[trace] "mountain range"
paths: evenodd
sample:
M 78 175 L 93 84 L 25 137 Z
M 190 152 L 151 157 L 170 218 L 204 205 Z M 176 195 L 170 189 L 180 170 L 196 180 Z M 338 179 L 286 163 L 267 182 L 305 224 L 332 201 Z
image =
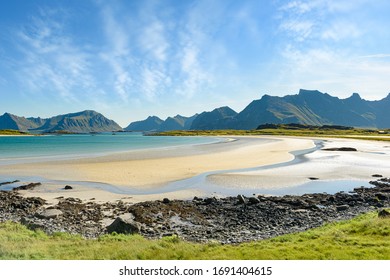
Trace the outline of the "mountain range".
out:
M 218 108 L 208 112 L 204 112 L 188 117 L 177 115 L 163 120 L 155 116 L 151 116 L 144 120 L 130 123 L 124 130 L 131 131 L 158 131 L 183 130 L 243 129 L 254 129 L 263 124 L 286 124 L 293 123 L 307 125 L 337 125 L 370 128 L 390 128 L 390 95 L 378 101 L 368 101 L 361 98 L 356 92 L 344 100 L 316 90 L 305 90 L 301 89 L 298 94 L 281 97 L 267 95 L 263 95 L 261 99 L 254 100 L 239 113 L 226 106 Z M 98 112 L 87 110 L 81 112 L 61 115 L 45 119 L 41 118 L 25 118 L 6 113 L 0 116 L 0 129 L 11 129 L 36 133 L 63 131 L 79 133 L 117 131 L 123 129 L 115 122 L 108 119 Z
M 21 117 L 8 113 L 3 114 L 0 118 L 0 129 L 12 129 L 22 131 L 37 133 L 48 133 L 62 131 L 77 133 L 100 132 L 104 132 L 122 130 L 122 128 L 115 122 L 106 118 L 100 113 L 91 110 L 82 111 L 82 112 L 60 115 L 46 119 L 38 118 L 29 118 Z
M 390 128 L 390 94 L 381 100 L 377 101 L 368 101 L 361 98 L 359 94 L 355 93 L 347 99 L 341 99 L 316 90 L 307 90 L 301 89 L 298 94 L 281 97 L 267 95 L 263 95 L 261 99 L 252 101 L 248 106 L 238 113 L 228 107 L 217 108 L 210 112 L 205 112 L 193 117 L 187 118 L 186 126 L 191 130 L 216 129 L 254 129 L 264 123 L 282 124 L 295 123 L 309 125 L 336 125 L 371 128 Z M 164 124 L 169 118 L 165 122 L 156 117 L 150 117 L 145 120 L 132 123 L 126 129 L 142 131 L 151 130 L 159 131 L 172 130 L 172 127 L 167 128 Z M 174 129 L 187 129 L 183 125 Z
M 155 116 L 150 116 L 146 119 L 142 121 L 138 121 L 130 123 L 124 130 L 129 131 L 159 131 L 182 130 L 188 130 L 191 128 L 193 120 L 198 117 L 198 113 L 190 117 L 186 117 L 179 115 L 174 116 L 176 117 L 168 117 L 165 121 Z

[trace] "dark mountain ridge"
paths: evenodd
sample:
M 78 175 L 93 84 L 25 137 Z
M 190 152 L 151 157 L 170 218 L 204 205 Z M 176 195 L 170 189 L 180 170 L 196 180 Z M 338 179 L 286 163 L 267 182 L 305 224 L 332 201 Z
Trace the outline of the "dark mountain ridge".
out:
M 204 112 L 198 115 L 192 122 L 190 129 L 194 130 L 215 129 L 255 129 L 262 124 L 286 124 L 293 123 L 318 126 L 327 125 L 334 125 L 349 126 L 367 128 L 390 128 L 390 94 L 386 97 L 377 101 L 369 101 L 362 99 L 358 93 L 353 93 L 350 97 L 343 99 L 315 90 L 307 90 L 301 89 L 298 94 L 292 95 L 287 95 L 283 97 L 264 95 L 260 99 L 252 101 L 248 106 L 238 113 L 228 107 L 224 107 L 218 108 L 210 112 Z M 156 126 L 154 130 L 161 131 L 177 129 L 188 129 L 181 126 L 172 127 L 164 126 Z M 138 130 L 143 130 L 143 121 L 139 121 Z
M 101 114 L 91 110 L 86 110 L 81 112 L 60 115 L 45 119 L 39 118 L 30 118 L 20 117 L 7 113 L 0 116 L 0 129 L 13 129 L 21 131 L 40 133 L 47 133 L 59 131 L 65 131 L 75 133 L 104 132 L 115 131 L 123 129 L 115 122 L 108 119 Z
M 182 130 L 186 130 L 190 129 L 193 121 L 197 118 L 198 114 L 196 114 L 190 117 L 186 117 L 179 115 L 174 116 L 176 117 L 168 117 L 165 121 L 155 116 L 149 116 L 147 119 L 130 123 L 124 130 L 131 131 L 159 131 Z

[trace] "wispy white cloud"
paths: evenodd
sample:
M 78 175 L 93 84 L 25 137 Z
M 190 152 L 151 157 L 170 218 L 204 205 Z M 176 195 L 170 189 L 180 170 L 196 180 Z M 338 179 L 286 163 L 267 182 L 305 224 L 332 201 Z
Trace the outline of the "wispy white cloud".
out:
M 317 0 L 309 1 L 305 0 L 299 1 L 294 0 L 282 5 L 279 9 L 280 30 L 287 33 L 288 36 L 293 38 L 297 41 L 301 42 L 307 40 L 324 40 L 337 41 L 349 39 L 359 38 L 365 31 L 364 27 L 360 21 L 352 15 L 357 6 L 362 6 L 367 1 L 339 1 Z
M 283 22 L 280 26 L 281 29 L 287 32 L 290 36 L 294 37 L 297 41 L 303 41 L 307 38 L 312 35 L 313 29 L 313 28 L 315 24 L 313 21 L 307 20 L 298 20 L 295 19 L 291 20 L 287 20 Z
M 311 11 L 312 10 L 314 6 L 318 5 L 318 1 L 291 1 L 281 6 L 279 9 L 283 11 L 292 11 L 297 14 L 300 15 L 304 14 Z
M 335 41 L 338 41 L 346 39 L 351 39 L 358 38 L 362 35 L 363 31 L 362 28 L 358 27 L 354 24 L 350 22 L 342 20 L 337 20 L 339 21 L 334 21 L 329 27 L 324 29 L 322 33 L 322 38 L 327 40 L 328 39 Z
M 160 21 L 155 19 L 142 29 L 139 41 L 140 41 L 140 45 L 142 49 L 151 54 L 152 54 L 153 58 L 160 62 L 166 61 L 167 57 L 167 49 L 169 48 L 169 44 L 164 35 L 165 31 L 164 24 Z
M 113 75 L 107 75 L 106 78 L 108 80 L 112 79 L 114 92 L 120 97 L 123 102 L 127 102 L 133 87 L 133 80 L 129 71 L 130 65 L 131 55 L 129 40 L 129 35 L 126 29 L 126 27 L 117 20 L 114 11 L 111 6 L 106 5 L 101 8 L 103 23 L 103 28 L 106 38 L 107 46 L 103 46 L 107 48 L 100 54 L 100 58 L 108 64 L 113 71 Z
M 390 54 L 380 53 L 382 54 L 372 54 L 368 55 L 360 56 L 360 58 L 390 58 Z
M 14 62 L 22 75 L 18 75 L 22 84 L 27 85 L 29 89 L 36 92 L 55 95 L 59 94 L 63 99 L 74 102 L 80 100 L 80 94 L 84 95 L 94 85 L 93 78 L 90 72 L 90 64 L 88 58 L 88 54 L 71 42 L 71 38 L 66 35 L 64 24 L 57 18 L 62 19 L 58 16 L 65 13 L 61 10 L 45 9 L 41 9 L 39 15 L 32 17 L 30 23 L 17 32 L 16 44 L 24 59 Z
M 329 49 L 312 49 L 308 51 L 303 51 L 289 46 L 283 53 L 288 63 L 284 65 L 284 69 L 281 75 L 284 82 L 281 88 L 287 89 L 291 92 L 296 92 L 299 88 L 303 87 L 314 89 L 319 89 L 343 97 L 347 97 L 353 92 L 358 92 L 365 96 L 369 95 L 369 99 L 378 99 L 383 97 L 387 92 L 382 91 L 385 89 L 390 89 L 390 83 L 387 77 L 390 75 L 390 65 L 387 61 L 379 60 L 372 60 L 370 56 L 359 57 L 355 57 L 346 52 L 339 52 Z

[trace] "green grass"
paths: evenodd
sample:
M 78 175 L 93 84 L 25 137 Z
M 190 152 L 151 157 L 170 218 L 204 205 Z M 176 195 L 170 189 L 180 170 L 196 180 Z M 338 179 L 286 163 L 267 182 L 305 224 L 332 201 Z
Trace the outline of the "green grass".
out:
M 355 260 L 362 259 L 367 260 L 390 259 L 390 219 L 381 219 L 377 217 L 377 213 L 368 213 L 349 221 L 337 222 L 315 229 L 300 233 L 286 235 L 267 240 L 236 245 L 223 245 L 213 242 L 206 244 L 197 244 L 183 241 L 176 237 L 168 237 L 157 240 L 149 240 L 137 235 L 125 235 L 117 234 L 107 235 L 95 240 L 87 240 L 80 237 L 63 233 L 59 233 L 49 236 L 40 231 L 32 231 L 19 224 L 10 222 L 0 223 L 0 259 L 70 259 L 74 260 L 85 259 L 176 259 L 274 259 L 278 260 L 291 259 L 325 259 L 330 260 L 351 259 Z
M 29 135 L 29 133 L 16 130 L 12 130 L 8 129 L 6 130 L 0 130 L 0 135 Z
M 160 132 L 152 135 L 167 136 L 219 136 L 234 135 L 238 136 L 243 135 L 265 135 L 288 136 L 300 136 L 313 137 L 348 138 L 364 140 L 390 141 L 390 134 L 382 134 L 377 131 L 372 130 L 360 129 L 341 130 L 335 129 L 294 129 L 274 128 L 276 129 L 269 128 L 271 129 L 249 130 L 194 130 L 186 131 L 182 130 L 174 131 Z M 390 132 L 386 130 L 387 133 Z

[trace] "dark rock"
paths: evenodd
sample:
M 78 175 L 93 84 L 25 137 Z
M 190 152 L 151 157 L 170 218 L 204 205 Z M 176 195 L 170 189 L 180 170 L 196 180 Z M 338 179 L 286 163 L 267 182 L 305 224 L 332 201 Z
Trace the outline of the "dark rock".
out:
M 38 186 L 42 185 L 41 184 L 40 182 L 36 183 L 28 183 L 30 184 L 20 186 L 13 189 L 14 191 L 23 190 L 31 190 Z
M 250 204 L 256 204 L 260 203 L 260 200 L 258 198 L 254 197 L 249 197 L 248 200 Z
M 378 217 L 381 218 L 390 218 L 390 211 L 383 209 L 378 212 Z
M 378 174 L 373 174 L 372 177 L 380 178 L 383 177 L 382 175 Z
M 20 221 L 21 224 L 25 225 L 28 229 L 33 230 L 39 230 L 37 229 L 44 230 L 45 228 L 45 224 L 42 220 L 38 220 L 38 221 L 33 219 L 29 219 L 25 217 L 22 217 Z
M 14 180 L 14 181 L 1 182 L 0 185 L 0 186 L 4 185 L 16 183 L 21 181 L 17 180 Z
M 382 200 L 387 200 L 388 199 L 388 195 L 381 193 L 376 193 L 375 196 L 377 199 Z
M 344 211 L 350 208 L 349 207 L 348 205 L 337 205 L 336 208 L 337 211 Z
M 203 200 L 205 205 L 207 205 L 211 204 L 217 200 L 214 198 L 206 198 Z
M 246 202 L 246 200 L 244 196 L 239 194 L 237 197 L 239 204 L 245 204 Z
M 115 233 L 131 234 L 135 234 L 140 233 L 141 229 L 141 224 L 137 222 L 133 219 L 129 217 L 117 217 L 114 221 L 113 223 L 108 226 L 107 227 L 107 232 L 110 233 L 117 232 Z
M 315 177 L 308 177 L 309 180 L 319 180 L 319 178 Z
M 74 188 L 73 187 L 69 185 L 67 185 L 63 188 L 66 190 L 70 190 Z
M 171 203 L 170 202 L 170 200 L 168 198 L 164 198 L 162 202 L 165 204 Z
M 328 151 L 357 151 L 357 149 L 356 148 L 346 147 L 342 147 L 338 148 L 325 148 L 321 150 Z

